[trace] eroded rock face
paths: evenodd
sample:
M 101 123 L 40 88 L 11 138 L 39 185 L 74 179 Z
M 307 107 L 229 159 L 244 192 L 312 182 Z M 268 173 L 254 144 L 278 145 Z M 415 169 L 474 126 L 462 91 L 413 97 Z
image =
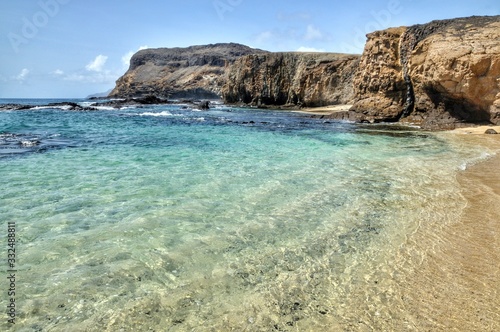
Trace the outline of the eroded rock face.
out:
M 394 28 L 367 34 L 368 40 L 361 61 L 359 70 L 354 80 L 355 96 L 354 105 L 349 112 L 333 115 L 337 118 L 372 122 L 389 121 L 413 122 L 428 128 L 454 128 L 462 123 L 481 122 L 500 124 L 500 16 L 491 17 L 474 17 L 437 21 L 426 24 L 409 27 Z
M 346 119 L 355 120 L 366 118 L 370 120 L 375 119 L 378 121 L 394 121 L 398 119 L 403 107 L 404 93 L 406 87 L 402 73 L 402 67 L 399 48 L 400 40 L 405 31 L 405 28 L 393 28 L 388 30 L 378 31 L 367 35 L 367 42 L 360 63 L 358 70 L 353 81 L 355 103 L 351 110 L 347 115 Z
M 269 53 L 244 56 L 234 62 L 227 71 L 224 79 L 225 83 L 222 88 L 222 95 L 224 100 L 229 103 L 242 103 L 260 106 L 265 105 L 284 105 L 319 106 L 348 103 L 353 97 L 352 79 L 359 63 L 359 56 L 330 53 L 289 53 Z
M 170 48 L 148 49 L 137 52 L 131 59 L 129 70 L 118 80 L 115 88 L 108 96 L 121 98 L 140 97 L 152 95 L 162 98 L 219 98 L 221 87 L 223 83 L 220 79 L 229 65 L 242 55 L 265 53 L 264 51 L 238 44 L 230 43 L 228 44 L 215 44 L 182 48 Z

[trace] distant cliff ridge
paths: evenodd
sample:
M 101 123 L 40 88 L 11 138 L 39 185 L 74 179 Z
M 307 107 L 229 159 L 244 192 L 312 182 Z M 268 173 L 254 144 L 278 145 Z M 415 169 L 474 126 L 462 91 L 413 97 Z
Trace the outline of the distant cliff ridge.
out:
M 142 50 L 133 55 L 128 71 L 116 81 L 116 86 L 110 94 L 109 97 L 142 97 L 148 95 L 152 95 L 163 98 L 220 98 L 221 79 L 227 66 L 243 55 L 265 53 L 264 51 L 233 43 L 223 43 L 199 46 L 193 46 L 185 48 L 163 48 Z
M 464 123 L 481 122 L 500 123 L 500 16 L 474 17 L 435 21 L 426 24 L 386 29 L 368 34 L 363 56 L 328 53 L 272 53 L 237 44 L 220 44 L 182 48 L 141 50 L 132 57 L 129 70 L 118 81 L 110 97 L 130 97 L 153 95 L 163 98 L 223 98 L 226 103 L 242 103 L 261 106 L 271 105 L 320 106 L 339 104 L 353 104 L 351 110 L 333 113 L 331 117 L 335 119 L 365 122 L 395 121 L 416 123 L 428 128 L 452 128 Z

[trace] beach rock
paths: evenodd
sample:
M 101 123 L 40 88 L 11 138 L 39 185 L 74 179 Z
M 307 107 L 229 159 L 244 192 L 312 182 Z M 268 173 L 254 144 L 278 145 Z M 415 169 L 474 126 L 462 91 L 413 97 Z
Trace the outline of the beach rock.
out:
M 160 98 L 187 99 L 219 99 L 220 90 L 223 83 L 220 79 L 223 75 L 226 68 L 238 58 L 244 55 L 264 53 L 264 51 L 233 43 L 227 44 L 214 44 L 181 48 L 163 48 L 142 50 L 133 55 L 130 62 L 130 66 L 127 72 L 117 80 L 116 85 L 108 96 L 115 98 L 126 98 L 153 95 Z
M 84 111 L 93 111 L 97 110 L 93 107 L 81 106 L 79 104 L 72 102 L 59 102 L 55 103 L 52 103 L 36 105 L 16 104 L 8 104 L 0 105 L 0 110 L 31 110 L 41 108 L 60 108 L 65 110 Z
M 199 102 L 198 109 L 203 110 L 209 110 L 210 108 L 210 102 L 208 101 L 204 101 L 200 103 Z
M 222 89 L 222 95 L 225 102 L 232 103 L 243 103 L 261 107 L 267 105 L 297 105 L 311 107 L 346 103 L 352 99 L 353 95 L 352 79 L 357 68 L 360 56 L 331 53 L 291 53 L 270 53 L 244 56 L 236 60 L 232 66 L 227 70 Z
M 485 134 L 498 134 L 498 132 L 493 129 L 487 129 L 485 132 Z
M 131 106 L 152 105 L 168 104 L 171 102 L 166 99 L 159 98 L 153 95 L 146 95 L 148 96 L 133 98 L 115 99 L 113 100 L 101 101 L 91 104 L 92 107 L 103 106 L 111 107 L 115 108 L 119 108 Z
M 333 115 L 334 118 L 369 122 L 392 121 L 409 122 L 419 124 L 426 128 L 453 128 L 459 123 L 489 122 L 495 124 L 500 124 L 500 42 L 500 16 L 473 17 L 436 21 L 425 24 L 408 27 L 393 28 L 368 34 L 368 38 L 354 82 L 355 95 L 354 104 L 350 111 Z
M 16 104 L 8 103 L 10 104 L 6 104 L 0 105 L 0 111 L 3 110 L 28 110 L 34 107 L 31 105 Z

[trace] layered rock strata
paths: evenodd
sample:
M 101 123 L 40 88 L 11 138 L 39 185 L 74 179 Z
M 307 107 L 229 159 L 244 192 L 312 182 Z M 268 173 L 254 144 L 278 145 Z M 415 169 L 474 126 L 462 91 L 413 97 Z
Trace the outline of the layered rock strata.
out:
M 453 128 L 463 123 L 484 122 L 500 124 L 500 15 L 491 17 L 474 17 L 435 21 L 427 24 L 389 29 L 368 34 L 368 38 L 357 74 L 353 81 L 355 90 L 354 105 L 350 111 L 332 115 L 333 118 L 372 122 L 387 121 L 396 121 L 417 123 L 427 128 Z
M 224 100 L 229 103 L 241 103 L 255 105 L 274 105 L 305 106 L 309 107 L 340 104 L 348 103 L 353 97 L 352 79 L 357 69 L 360 56 L 330 53 L 290 53 L 270 53 L 244 56 L 238 59 L 227 70 L 221 92 Z

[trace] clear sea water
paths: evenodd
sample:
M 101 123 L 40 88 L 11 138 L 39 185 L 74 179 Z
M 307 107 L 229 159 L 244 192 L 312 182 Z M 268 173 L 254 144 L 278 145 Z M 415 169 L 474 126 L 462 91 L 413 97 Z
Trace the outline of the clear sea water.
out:
M 16 326 L 7 325 L 7 314 L 2 317 L 0 328 L 27 331 L 358 331 L 408 328 L 410 314 L 399 306 L 398 275 L 412 272 L 424 254 L 409 245 L 413 233 L 434 231 L 458 220 L 466 204 L 456 177 L 460 171 L 500 151 L 498 142 L 446 133 L 430 133 L 411 128 L 377 125 L 365 126 L 310 118 L 306 115 L 280 111 L 234 108 L 221 105 L 208 111 L 196 111 L 185 105 L 165 105 L 136 108 L 72 111 L 56 108 L 0 112 L 0 218 L 4 235 L 9 221 L 17 223 Z M 6 271 L 2 277 L 2 309 L 8 305 Z M 2 100 L 40 105 L 53 100 Z M 7 265 L 7 251 L 2 251 L 2 271 Z

